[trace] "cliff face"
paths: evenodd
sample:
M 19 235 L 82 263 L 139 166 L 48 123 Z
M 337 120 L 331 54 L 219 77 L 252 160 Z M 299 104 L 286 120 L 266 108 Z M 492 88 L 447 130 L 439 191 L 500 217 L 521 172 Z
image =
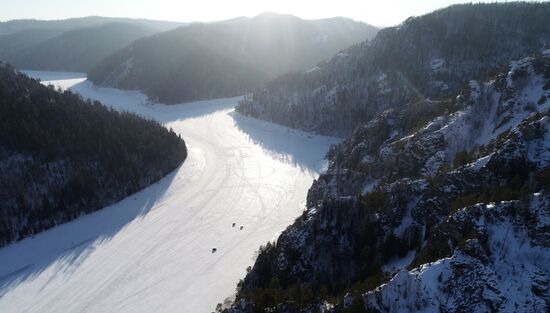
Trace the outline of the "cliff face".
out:
M 528 197 L 523 201 L 505 201 L 498 204 L 479 204 L 464 208 L 453 214 L 437 228 L 438 236 L 453 238 L 457 234 L 470 232 L 469 238 L 461 240 L 454 249 L 452 255 L 420 266 L 409 271 L 401 270 L 387 283 L 363 295 L 363 300 L 367 309 L 377 312 L 544 312 L 549 306 L 548 282 L 550 233 L 550 203 L 547 195 L 537 193 Z
M 499 72 L 501 66 L 512 60 L 534 53 L 548 44 L 550 29 L 546 21 L 550 18 L 550 4 L 511 3 L 507 4 L 491 4 L 459 5 L 440 10 L 424 16 L 409 19 L 398 26 L 381 30 L 374 39 L 340 52 L 329 61 L 321 63 L 307 71 L 281 77 L 267 86 L 248 95 L 237 108 L 240 113 L 292 127 L 328 135 L 349 136 L 355 128 L 372 119 L 388 109 L 400 110 L 427 100 L 448 100 L 463 88 L 468 80 Z
M 261 312 L 268 307 L 277 312 L 408 312 L 480 312 L 493 311 L 542 312 L 550 308 L 548 248 L 550 239 L 550 51 L 516 61 L 489 81 L 473 81 L 452 101 L 439 102 L 427 101 L 400 111 L 389 109 L 356 130 L 350 138 L 328 152 L 329 168 L 312 186 L 308 195 L 306 211 L 273 243 L 261 248 L 257 261 L 239 287 L 236 301 L 227 312 Z

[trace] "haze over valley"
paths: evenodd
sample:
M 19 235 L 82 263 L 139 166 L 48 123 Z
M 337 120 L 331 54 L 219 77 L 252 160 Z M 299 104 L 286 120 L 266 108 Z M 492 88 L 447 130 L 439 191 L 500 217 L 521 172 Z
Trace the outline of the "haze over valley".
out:
M 548 312 L 550 308 L 550 28 L 550 2 L 459 3 L 454 1 L 339 3 L 252 1 L 183 3 L 170 0 L 98 1 L 93 5 L 62 0 L 45 3 L 31 0 L 26 4 L 0 4 L 0 312 L 215 312 L 219 313 L 470 312 Z

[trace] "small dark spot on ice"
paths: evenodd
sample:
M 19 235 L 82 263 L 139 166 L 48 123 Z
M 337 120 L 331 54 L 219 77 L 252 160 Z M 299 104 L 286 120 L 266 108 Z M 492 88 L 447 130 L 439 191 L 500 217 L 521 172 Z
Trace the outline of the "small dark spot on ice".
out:
M 212 248 L 212 253 L 215 253 L 217 250 L 217 248 Z
M 243 230 L 244 226 L 240 226 L 240 230 Z
M 232 223 L 232 227 L 235 227 L 236 225 L 236 223 Z

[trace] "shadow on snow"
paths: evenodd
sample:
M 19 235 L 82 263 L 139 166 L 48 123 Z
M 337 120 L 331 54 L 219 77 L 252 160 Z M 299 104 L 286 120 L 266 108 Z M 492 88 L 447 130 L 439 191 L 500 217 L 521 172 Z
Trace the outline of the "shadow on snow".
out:
M 38 234 L 35 238 L 29 238 L 0 249 L 0 298 L 8 292 L 26 281 L 33 279 L 47 269 L 55 272 L 41 288 L 45 288 L 58 275 L 72 275 L 79 266 L 98 247 L 112 239 L 117 233 L 137 218 L 143 218 L 165 194 L 181 167 L 161 180 L 139 192 L 130 196 L 119 202 L 103 209 Z M 221 110 L 227 110 L 237 129 L 246 135 L 252 143 L 260 146 L 265 152 L 281 162 L 294 165 L 305 171 L 312 172 L 319 171 L 319 156 L 326 154 L 326 144 L 313 144 L 310 140 L 318 140 L 309 134 L 273 124 L 242 116 L 232 110 L 241 97 L 210 100 L 174 105 L 151 104 L 143 94 L 107 88 L 97 88 L 87 81 L 83 81 L 72 86 L 73 91 L 81 94 L 83 98 L 91 98 L 109 104 L 117 110 L 134 112 L 147 118 L 151 118 L 165 124 L 177 121 L 203 117 Z M 41 258 L 37 263 L 30 263 L 38 254 Z M 336 143 L 338 139 L 332 138 L 329 142 Z M 69 75 L 66 77 L 72 79 L 76 76 Z
M 315 173 L 321 170 L 322 165 L 319 161 L 320 157 L 325 155 L 327 151 L 326 145 L 314 143 L 319 140 L 320 136 L 315 136 L 308 133 L 263 121 L 241 115 L 234 111 L 228 113 L 233 119 L 238 130 L 244 133 L 255 144 L 259 146 L 268 154 L 275 159 L 280 161 L 297 167 L 301 170 L 310 173 Z M 324 137 L 324 140 L 333 143 L 340 141 L 336 138 Z
M 59 275 L 69 276 L 75 272 L 78 267 L 95 249 L 111 239 L 122 229 L 135 219 L 143 218 L 163 196 L 175 177 L 177 172 L 181 170 L 181 166 L 174 171 L 155 183 L 115 204 L 87 215 L 83 215 L 76 220 L 60 225 L 34 236 L 0 249 L 0 298 L 8 292 L 20 284 L 33 279 L 46 270 L 51 270 L 55 272 L 41 288 L 44 288 Z M 36 255 L 40 255 L 41 259 L 36 263 L 27 263 L 31 260 L 37 260 Z

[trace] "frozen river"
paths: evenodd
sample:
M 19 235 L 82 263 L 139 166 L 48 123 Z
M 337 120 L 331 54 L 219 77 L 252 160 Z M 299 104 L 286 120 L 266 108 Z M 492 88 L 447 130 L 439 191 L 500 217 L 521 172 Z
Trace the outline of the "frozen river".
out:
M 189 155 L 183 165 L 159 182 L 116 204 L 0 250 L 0 312 L 212 312 L 218 302 L 234 295 L 236 284 L 245 274 L 246 267 L 253 264 L 254 255 L 260 245 L 272 240 L 302 212 L 308 188 L 323 166 L 323 158 L 330 145 L 338 140 L 334 138 L 316 136 L 238 115 L 233 109 L 239 98 L 213 100 L 169 106 L 149 103 L 141 93 L 94 87 L 82 74 L 66 73 L 28 72 L 28 74 L 63 88 L 69 88 L 87 98 L 97 99 L 117 109 L 131 111 L 158 120 L 181 135 L 188 145 Z

